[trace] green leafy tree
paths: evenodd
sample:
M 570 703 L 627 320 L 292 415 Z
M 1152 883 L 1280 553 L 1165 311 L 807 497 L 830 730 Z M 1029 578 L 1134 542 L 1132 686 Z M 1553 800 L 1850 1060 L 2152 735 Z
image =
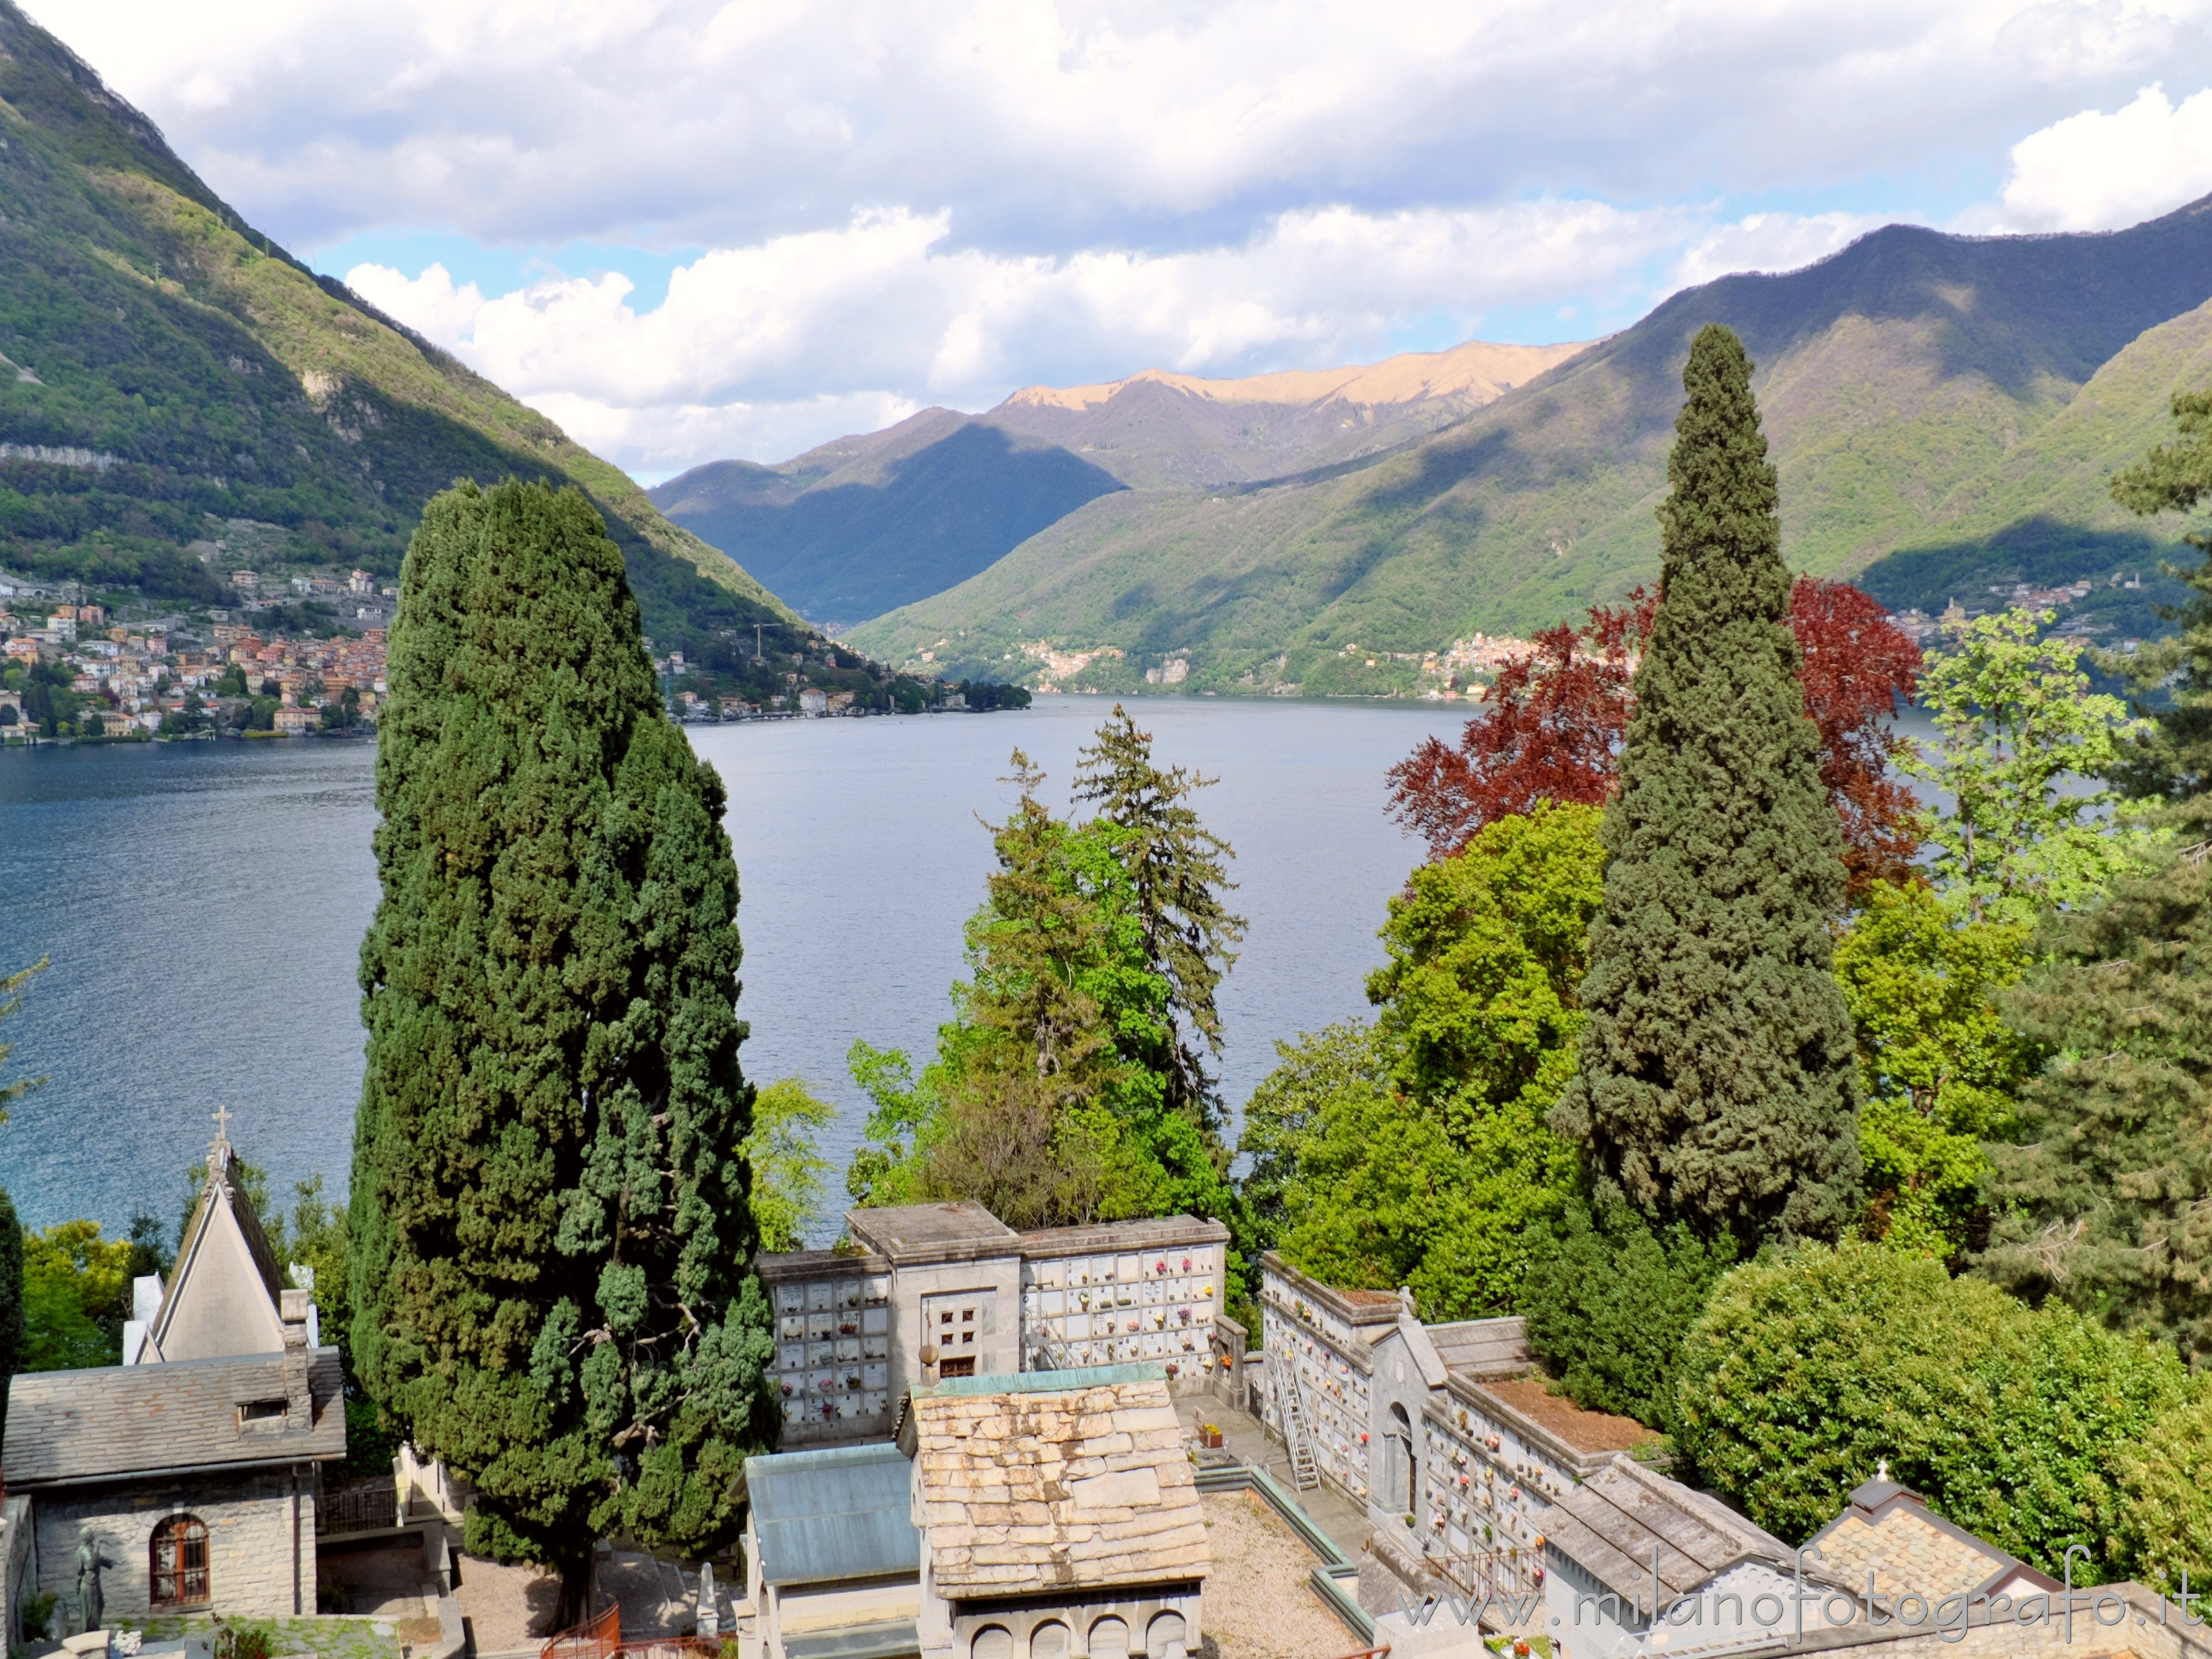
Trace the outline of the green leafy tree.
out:
M 2119 698 L 2090 694 L 2077 646 L 2040 634 L 2056 614 L 2016 610 L 1973 619 L 1959 629 L 1954 650 L 1927 653 L 1919 692 L 1940 735 L 1930 753 L 1907 749 L 1899 757 L 1899 767 L 1951 798 L 1948 809 L 1930 816 L 1927 827 L 1936 882 L 1971 920 L 2029 923 L 2047 906 L 2079 904 L 2094 896 L 2140 854 L 2143 838 L 2098 817 L 2117 799 L 2110 789 L 2082 788 L 2077 780 L 2100 776 L 2119 765 L 2123 739 L 2136 731 Z
M 1017 750 L 1013 779 L 1023 791 L 1015 812 L 992 830 L 998 866 L 987 881 L 987 901 L 966 927 L 970 979 L 952 988 L 957 1018 L 939 1029 L 936 1056 L 917 1078 L 906 1054 L 855 1043 L 848 1063 L 875 1104 L 864 1146 L 848 1170 L 848 1190 L 860 1202 L 876 1205 L 963 1199 L 983 1204 L 1011 1225 L 1037 1226 L 1182 1212 L 1222 1216 L 1234 1206 L 1218 1142 L 1200 1120 L 1199 1098 L 1171 1103 L 1176 986 L 1152 958 L 1133 867 L 1139 835 L 1101 816 L 1078 825 L 1056 818 L 1036 797 L 1043 775 Z
M 1867 1096 L 1860 1125 L 1869 1202 L 1864 1228 L 1869 1236 L 1955 1262 L 1967 1247 L 1981 1212 L 1981 1187 L 1991 1167 L 1983 1142 L 2009 1131 L 2016 1091 L 2041 1059 L 2039 1049 L 2005 1023 L 1994 1006 L 1996 995 L 2017 982 L 2030 961 L 2030 929 L 2010 922 L 1969 921 L 1925 885 L 1897 886 L 1881 882 L 1869 888 L 1864 906 L 1838 940 L 1834 965 L 1857 1032 L 1859 1061 Z
M 21 1370 L 32 1371 L 86 1368 L 119 1364 L 122 1326 L 131 1308 L 133 1253 L 129 1241 L 103 1239 L 99 1223 L 79 1218 L 24 1235 L 24 1307 L 28 1334 Z
M 1595 1182 L 1620 1191 L 1654 1221 L 1756 1238 L 1834 1237 L 1859 1210 L 1858 1088 L 1850 1020 L 1832 970 L 1831 921 L 1842 908 L 1845 881 L 1840 829 L 1820 779 L 1820 734 L 1804 713 L 1798 646 L 1785 621 L 1792 580 L 1780 556 L 1777 481 L 1750 389 L 1751 364 L 1733 332 L 1711 325 L 1692 343 L 1669 471 L 1672 492 L 1662 507 L 1663 596 L 1638 670 L 1618 793 L 1606 808 L 1604 908 L 1592 932 L 1577 1073 L 1551 1119 L 1560 1133 L 1583 1147 Z
M 2132 732 L 2111 774 L 2129 795 L 2197 803 L 2212 788 L 2212 536 L 2201 531 L 2186 536 L 2187 544 L 2207 556 L 2186 568 L 2166 567 L 2193 591 L 2184 605 L 2161 609 L 2161 615 L 2179 625 L 2169 638 L 2143 642 L 2132 654 L 2113 657 L 2101 665 L 2125 677 L 2136 701 L 2136 712 L 2153 723 Z M 2154 449 L 2143 463 L 2115 475 L 2110 486 L 2114 500 L 2141 515 L 2189 511 L 2212 497 L 2212 390 L 2174 394 L 2172 405 L 2180 440 Z M 2188 814 L 2197 828 L 2205 827 L 2201 805 Z
M 1369 1024 L 1355 1021 L 1334 1024 L 1317 1033 L 1301 1033 L 1296 1042 L 1276 1042 L 1277 1066 L 1258 1085 L 1243 1109 L 1239 1154 L 1247 1161 L 1240 1193 L 1255 1249 L 1277 1249 L 1306 1207 L 1310 1192 L 1300 1173 L 1304 1148 L 1324 1132 L 1333 1105 L 1340 1097 L 1358 1094 L 1352 1110 L 1375 1109 L 1395 1094 L 1396 1059 L 1390 1047 Z
M 1503 817 L 1480 830 L 1461 851 L 1415 870 L 1382 933 L 1389 960 L 1369 979 L 1368 997 L 1382 1009 L 1374 1030 L 1341 1026 L 1278 1050 L 1282 1062 L 1248 1106 L 1243 1148 L 1254 1160 L 1246 1190 L 1267 1240 L 1304 1272 L 1349 1289 L 1410 1287 L 1425 1317 L 1450 1319 L 1513 1311 L 1531 1260 L 1577 1185 L 1575 1155 L 1544 1121 L 1571 1067 L 1586 930 L 1602 894 L 1598 809 L 1543 805 L 1531 816 Z
M 362 1381 L 416 1445 L 477 1485 L 471 1547 L 551 1564 L 562 1576 L 562 1613 L 580 1613 L 593 1540 L 616 1532 L 688 1557 L 710 1553 L 734 1535 L 743 1459 L 775 1437 L 763 1369 L 773 1349 L 766 1297 L 748 1266 L 755 1244 L 742 1152 L 752 1098 L 738 1067 L 737 885 L 720 781 L 661 714 L 621 554 L 580 493 L 511 482 L 485 490 L 464 482 L 432 500 L 405 559 L 378 753 L 380 906 L 362 951 L 368 1063 L 357 1122 L 348 1224 L 353 1355 Z
M 1674 1438 L 1700 1480 L 1786 1542 L 1804 1540 L 1843 1509 L 1850 1492 L 1886 1460 L 1892 1477 L 1924 1493 L 1939 1514 L 2054 1574 L 2071 1544 L 2085 1545 L 2106 1577 L 2119 1565 L 2109 1541 L 2120 1518 L 2114 1492 L 2124 1459 L 2156 1421 L 2186 1399 L 2187 1372 L 2171 1347 L 2107 1332 L 2059 1304 L 2035 1312 L 1983 1279 L 1952 1277 L 1928 1256 L 1856 1241 L 1740 1267 L 1722 1281 L 1682 1348 Z
M 1163 769 L 1153 761 L 1151 739 L 1119 704 L 1082 754 L 1073 790 L 1075 800 L 1097 804 L 1099 818 L 1121 832 L 1114 843 L 1115 859 L 1127 870 L 1146 963 L 1168 986 L 1168 1026 L 1158 1053 L 1142 1057 L 1164 1082 L 1164 1103 L 1213 1135 L 1223 1123 L 1216 1081 L 1205 1068 L 1207 1057 L 1219 1058 L 1223 1035 L 1215 993 L 1236 958 L 1232 948 L 1243 937 L 1246 921 L 1229 911 L 1222 895 L 1234 887 L 1226 872 L 1234 849 L 1204 826 L 1188 798 L 1212 781 L 1180 767 Z
M 817 1134 L 835 1121 L 836 1107 L 809 1092 L 801 1079 L 783 1079 L 759 1089 L 755 1097 L 752 1126 L 743 1148 L 751 1175 L 751 1206 L 763 1250 L 791 1251 L 804 1248 L 806 1231 L 817 1218 L 826 1177 L 832 1167 L 818 1151 Z
M 2158 1418 L 2139 1443 L 2122 1449 L 2115 1458 L 2112 1483 L 2117 1500 L 2116 1524 L 2109 1545 L 2116 1571 L 2138 1579 L 2166 1595 L 2181 1595 L 2186 1574 L 2191 1595 L 2203 1595 L 2212 1563 L 2212 1394 L 2199 1390 L 2199 1397 Z
M 1675 1381 L 1682 1343 L 1720 1278 L 1736 1259 L 1731 1236 L 1706 1239 L 1680 1220 L 1656 1231 L 1643 1214 L 1614 1193 L 1566 1204 L 1548 1246 L 1534 1252 L 1523 1297 L 1528 1340 L 1567 1395 L 1586 1408 L 1628 1416 L 1664 1432 L 1675 1427 Z
M 2164 848 L 2148 874 L 2123 878 L 2103 902 L 2055 921 L 2049 956 L 2007 1000 L 2005 1011 L 2026 1039 L 2054 1056 L 2021 1090 L 2016 1134 L 1990 1148 L 1996 1168 L 1989 1187 L 1997 1218 L 1978 1270 L 2033 1298 L 2055 1296 L 2114 1325 L 2168 1334 L 2200 1363 L 2212 1358 L 2212 866 L 2201 852 Z
M 49 965 L 45 957 L 28 969 L 0 978 L 0 1024 L 20 1012 L 23 993 L 32 980 Z M 8 1121 L 8 1108 L 44 1084 L 46 1078 L 7 1080 L 3 1070 L 0 1070 L 0 1126 Z M 13 1042 L 0 1042 L 0 1067 L 3 1069 L 14 1047 Z

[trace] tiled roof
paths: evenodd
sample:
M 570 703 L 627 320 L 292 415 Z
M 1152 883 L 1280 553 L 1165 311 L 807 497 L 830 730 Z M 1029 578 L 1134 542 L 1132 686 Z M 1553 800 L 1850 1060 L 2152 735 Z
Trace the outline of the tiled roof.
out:
M 0 1461 L 10 1487 L 127 1475 L 199 1466 L 340 1458 L 346 1444 L 338 1351 L 322 1347 L 309 1357 L 313 1422 L 305 1429 L 285 1418 L 241 1422 L 240 1407 L 286 1398 L 283 1355 L 269 1354 L 19 1375 L 9 1381 L 4 1447 Z
M 1546 1516 L 1547 1542 L 1607 1587 L 1622 1593 L 1650 1593 L 1655 1552 L 1659 1580 L 1668 1597 L 1685 1595 L 1737 1563 L 1754 1558 L 1787 1565 L 1793 1559 L 1789 1547 L 1710 1498 L 1641 1468 L 1625 1456 L 1619 1457 L 1581 1485 L 1564 1493 Z
M 1200 1503 L 1163 1373 L 1091 1381 L 1087 1386 L 1020 1391 L 917 1391 L 913 1398 L 917 1475 L 933 1583 L 943 1595 L 959 1599 L 1199 1579 L 1207 1572 L 1209 1559 Z
M 2055 1583 L 2002 1549 L 1934 1513 L 1919 1493 L 1885 1478 L 1867 1482 L 1852 1492 L 1850 1506 L 1812 1540 L 1830 1570 L 1860 1585 L 1871 1571 L 1877 1595 L 1917 1594 L 1929 1596 L 1980 1591 L 2020 1572 L 2045 1584 Z

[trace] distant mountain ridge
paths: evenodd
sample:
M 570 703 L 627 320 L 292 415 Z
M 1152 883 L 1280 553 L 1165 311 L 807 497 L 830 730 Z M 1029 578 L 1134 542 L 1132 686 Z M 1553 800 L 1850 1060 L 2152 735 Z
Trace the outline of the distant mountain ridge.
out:
M 875 434 L 841 438 L 775 467 L 726 460 L 692 469 L 647 492 L 663 513 L 741 563 L 809 617 L 828 623 L 856 623 L 955 586 L 1086 503 L 1127 488 L 1243 483 L 1365 457 L 1420 440 L 1584 348 L 1469 343 L 1443 352 L 1401 354 L 1377 364 L 1216 380 L 1151 369 L 1120 381 L 1067 388 L 1026 387 L 980 416 L 933 408 Z
M 9 0 L 0 0 L 0 353 L 10 366 L 0 376 L 0 562 L 30 572 L 199 603 L 222 602 L 228 579 L 186 550 L 216 522 L 252 521 L 297 562 L 357 564 L 391 577 L 424 500 L 460 475 L 493 480 L 511 473 L 576 483 L 591 495 L 623 550 L 651 634 L 703 659 L 760 620 L 797 625 L 795 614 L 727 557 L 662 518 L 631 479 L 569 440 L 556 426 L 253 230 L 171 151 L 156 127 Z
M 1728 323 L 1745 338 L 1781 483 L 1785 554 L 1800 568 L 1842 575 L 1942 548 L 1959 576 L 2019 566 L 2019 549 L 2061 547 L 2067 576 L 2154 560 L 2176 529 L 2130 522 L 2103 497 L 2103 478 L 2164 434 L 2167 396 L 2208 377 L 2200 343 L 2212 294 L 2212 198 L 2128 230 L 2093 235 L 1975 239 L 1893 225 L 1799 272 L 1728 276 L 1674 295 L 1632 327 L 1590 346 L 1425 438 L 1352 463 L 1272 479 L 1144 489 L 1097 497 L 960 586 L 854 630 L 854 643 L 892 659 L 1009 669 L 1042 660 L 1030 647 L 1095 653 L 1084 683 L 1123 690 L 1181 659 L 1175 679 L 1188 689 L 1377 692 L 1412 689 L 1419 653 L 1474 633 L 1522 630 L 1570 616 L 1656 574 L 1665 461 L 1690 337 L 1708 321 Z

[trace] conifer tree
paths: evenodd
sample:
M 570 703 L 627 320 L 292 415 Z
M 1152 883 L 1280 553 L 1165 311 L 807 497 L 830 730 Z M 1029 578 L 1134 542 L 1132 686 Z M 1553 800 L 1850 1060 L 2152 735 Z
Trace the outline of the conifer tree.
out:
M 1998 1213 L 1978 1271 L 2034 1299 L 2055 1295 L 2114 1324 L 2170 1338 L 2198 1365 L 2212 1360 L 2212 862 L 2203 847 L 2164 849 L 2150 872 L 2121 878 L 2103 902 L 2054 918 L 2044 939 L 2050 951 L 2002 1007 L 2027 1041 L 2056 1057 L 2021 1088 L 2019 1131 L 1989 1149 L 1997 1165 L 1987 1189 Z
M 4 1428 L 9 1379 L 21 1369 L 27 1337 L 25 1307 L 25 1256 L 22 1230 L 11 1199 L 4 1188 L 0 1188 L 0 1428 Z
M 1846 882 L 1838 817 L 1824 799 L 1817 729 L 1805 714 L 1797 645 L 1784 621 L 1792 580 L 1780 557 L 1777 481 L 1750 389 L 1751 364 L 1732 331 L 1710 325 L 1692 342 L 1663 506 L 1663 596 L 1638 673 L 1619 792 L 1607 808 L 1605 907 L 1593 932 L 1577 1076 L 1553 1116 L 1559 1131 L 1583 1143 L 1600 1191 L 1616 1189 L 1656 1222 L 1682 1221 L 1706 1236 L 1833 1237 L 1854 1218 L 1860 1172 L 1852 1027 L 1831 966 L 1830 920 L 1840 908 Z
M 1222 1052 L 1222 1028 L 1214 994 L 1236 958 L 1231 948 L 1243 935 L 1245 920 L 1229 912 L 1222 894 L 1236 885 L 1226 876 L 1230 844 L 1206 829 L 1187 798 L 1213 781 L 1179 766 L 1163 770 L 1153 761 L 1151 738 L 1119 703 L 1082 754 L 1073 792 L 1075 799 L 1097 804 L 1101 819 L 1121 831 L 1115 854 L 1129 873 L 1146 962 L 1170 988 L 1166 1042 L 1145 1063 L 1165 1079 L 1165 1103 L 1215 1139 L 1223 1122 L 1216 1082 L 1205 1063 Z
M 2181 815 L 2191 829 L 2202 829 L 2209 817 L 2202 798 L 2212 793 L 2212 534 L 2200 529 L 2184 539 L 2205 556 L 2189 568 L 2170 569 L 2193 590 L 2189 600 L 2166 614 L 2180 625 L 2173 635 L 2104 665 L 2125 675 L 2141 712 L 2151 715 L 2156 726 L 2139 738 L 2114 777 L 2129 793 L 2185 804 Z M 2192 509 L 2212 499 L 2212 390 L 2174 395 L 2171 404 L 2181 440 L 2154 450 L 2145 461 L 2113 477 L 2110 489 L 2116 500 L 2140 515 Z
M 378 759 L 380 906 L 362 951 L 368 1066 L 357 1121 L 349 1223 L 355 1360 L 364 1383 L 419 1447 L 477 1485 L 470 1547 L 557 1567 L 568 1618 L 581 1613 L 595 1538 L 615 1531 L 693 1557 L 726 1543 L 738 1519 L 731 1489 L 745 1455 L 775 1437 L 762 1370 L 772 1349 L 765 1297 L 747 1266 L 755 1244 L 742 1152 L 752 1103 L 738 1067 L 737 874 L 724 829 L 721 786 L 660 711 L 621 555 L 580 494 L 510 481 L 486 491 L 465 481 L 429 502 L 405 562 Z

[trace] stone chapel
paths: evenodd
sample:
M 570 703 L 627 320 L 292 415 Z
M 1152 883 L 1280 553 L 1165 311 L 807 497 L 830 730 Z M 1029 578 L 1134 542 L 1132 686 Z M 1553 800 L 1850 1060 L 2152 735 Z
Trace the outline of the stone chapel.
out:
M 7 1496 L 0 1540 L 0 1604 L 10 1645 L 20 1640 L 20 1605 L 28 1594 L 56 1594 L 56 1635 L 178 1615 L 295 1616 L 316 1611 L 316 1510 L 323 1468 L 343 1459 L 347 1444 L 339 1352 L 318 1344 L 319 1318 L 308 1291 L 290 1288 L 240 1182 L 236 1152 L 220 1133 L 207 1158 L 208 1176 L 168 1280 L 140 1279 L 119 1366 L 15 1376 L 10 1386 L 0 1469 Z

